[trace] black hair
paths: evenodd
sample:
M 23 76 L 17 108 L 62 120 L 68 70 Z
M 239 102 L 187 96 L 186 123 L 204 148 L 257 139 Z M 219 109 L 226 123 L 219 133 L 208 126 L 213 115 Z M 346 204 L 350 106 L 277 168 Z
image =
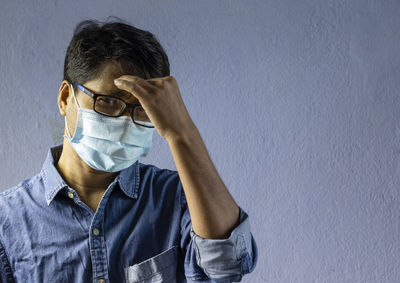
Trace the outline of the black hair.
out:
M 129 24 L 117 17 L 111 16 L 117 20 L 101 22 L 96 20 L 85 20 L 77 24 L 73 34 L 73 37 L 67 49 L 64 65 L 64 80 L 71 82 L 76 82 L 83 84 L 90 80 L 98 78 L 104 64 L 110 61 L 114 61 L 119 63 L 125 73 L 140 76 L 146 79 L 146 71 L 152 78 L 170 76 L 170 67 L 168 58 L 162 46 L 153 34 L 147 31 L 139 29 Z

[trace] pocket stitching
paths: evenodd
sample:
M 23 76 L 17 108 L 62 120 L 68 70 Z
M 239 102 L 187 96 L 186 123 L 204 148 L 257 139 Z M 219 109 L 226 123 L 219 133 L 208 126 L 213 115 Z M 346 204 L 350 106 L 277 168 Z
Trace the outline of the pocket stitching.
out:
M 140 280 L 132 281 L 136 283 L 138 283 L 142 282 L 151 278 L 161 273 L 172 266 L 177 264 L 176 256 L 177 258 L 177 255 L 178 257 L 176 249 L 178 248 L 176 245 L 172 247 L 161 253 L 143 261 L 143 262 L 138 263 L 124 268 L 125 273 L 127 282 L 129 281 L 130 282 L 129 270 L 132 268 L 136 268 L 137 270 L 137 266 L 141 264 L 151 260 L 163 254 L 164 256 L 167 254 L 171 253 L 171 255 L 173 259 L 170 264 L 167 265 L 156 271 L 149 272 L 143 271 L 142 272 L 140 278 L 136 278 Z M 172 256 L 173 252 L 174 256 Z
M 134 281 L 134 283 L 139 283 L 147 280 L 151 278 L 156 276 L 157 275 L 163 273 L 161 272 L 173 265 L 177 263 L 175 262 L 173 262 L 173 263 L 154 273 L 149 274 L 145 274 L 146 277 L 143 278 L 138 281 Z

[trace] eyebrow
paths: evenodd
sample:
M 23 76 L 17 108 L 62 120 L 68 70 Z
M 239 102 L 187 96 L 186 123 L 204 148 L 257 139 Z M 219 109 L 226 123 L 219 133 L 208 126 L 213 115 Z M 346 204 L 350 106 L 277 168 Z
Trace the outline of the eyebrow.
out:
M 130 93 L 119 90 L 114 90 L 116 91 L 113 91 L 106 95 L 115 96 L 116 96 L 120 98 L 124 98 L 126 99 L 132 96 L 131 95 Z M 139 103 L 139 100 L 135 97 L 133 97 L 133 99 L 134 101 L 130 103 Z
M 126 97 L 130 96 L 129 93 L 121 91 L 122 90 L 115 90 L 117 91 L 113 91 L 106 94 L 104 93 L 100 93 L 98 94 L 106 95 L 115 96 L 122 97 Z

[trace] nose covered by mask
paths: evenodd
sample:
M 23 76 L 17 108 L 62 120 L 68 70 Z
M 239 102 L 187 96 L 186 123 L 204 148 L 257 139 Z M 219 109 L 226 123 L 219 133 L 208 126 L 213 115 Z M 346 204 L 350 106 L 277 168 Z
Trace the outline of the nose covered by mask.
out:
M 113 117 L 108 117 L 100 114 L 92 110 L 81 108 L 77 102 L 72 85 L 74 99 L 78 109 L 75 132 L 72 138 L 65 119 L 65 123 L 68 135 L 64 136 L 69 142 L 80 157 L 91 167 L 100 171 L 113 172 L 118 172 L 130 166 L 134 163 L 141 157 L 146 157 L 152 145 L 152 136 L 155 128 L 150 128 L 142 127 L 133 123 L 132 118 L 127 116 Z M 150 122 L 146 124 L 152 125 Z

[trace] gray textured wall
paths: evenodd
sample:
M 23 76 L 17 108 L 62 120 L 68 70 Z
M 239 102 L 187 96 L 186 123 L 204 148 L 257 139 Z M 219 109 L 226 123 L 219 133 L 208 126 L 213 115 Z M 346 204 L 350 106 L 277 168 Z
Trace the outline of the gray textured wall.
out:
M 56 105 L 58 90 L 61 82 L 64 56 L 74 28 L 79 21 L 89 18 L 104 19 L 109 15 L 116 15 L 139 27 L 153 32 L 167 51 L 171 64 L 171 73 L 177 80 L 185 103 L 204 140 L 217 169 L 236 200 L 250 214 L 252 230 L 259 246 L 259 259 L 256 271 L 244 278 L 243 282 L 391 282 L 400 282 L 400 200 L 399 196 L 400 114 L 400 1 L 392 1 L 160 1 L 2 1 L 0 12 L 0 173 L 0 190 L 4 190 L 39 172 L 49 147 L 62 141 L 63 122 Z M 168 143 L 155 133 L 154 148 L 142 162 L 175 169 Z

